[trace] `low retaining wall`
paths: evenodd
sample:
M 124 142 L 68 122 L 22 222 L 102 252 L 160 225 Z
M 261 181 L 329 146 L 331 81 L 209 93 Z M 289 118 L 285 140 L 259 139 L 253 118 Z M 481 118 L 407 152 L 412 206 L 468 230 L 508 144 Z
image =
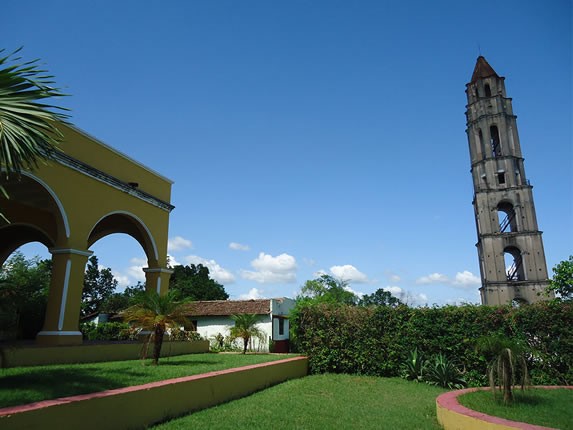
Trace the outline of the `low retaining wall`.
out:
M 33 344 L 29 345 L 0 347 L 0 368 L 55 364 L 63 364 L 126 360 L 139 359 L 143 344 L 138 342 L 131 343 L 97 343 L 72 346 L 40 346 Z M 165 357 L 195 353 L 204 353 L 209 352 L 209 341 L 164 341 L 160 356 Z M 152 353 L 153 345 L 149 346 L 148 357 Z
M 480 390 L 487 390 L 490 388 L 470 388 L 466 389 L 448 392 L 441 395 L 436 399 L 437 415 L 438 422 L 442 425 L 445 430 L 513 430 L 517 429 L 528 430 L 547 430 L 551 428 L 513 421 L 488 415 L 477 411 L 472 410 L 462 405 L 458 401 L 458 397 L 464 394 Z M 573 387 L 567 386 L 536 386 L 535 388 L 551 389 L 562 388 L 573 389 Z
M 259 390 L 287 380 L 306 376 L 308 372 L 308 359 L 304 357 L 296 357 L 277 361 L 247 366 L 204 374 L 167 380 L 136 386 L 83 395 L 44 401 L 21 406 L 0 409 L 0 427 L 4 430 L 19 429 L 60 428 L 90 430 L 143 428 L 154 423 L 245 396 Z

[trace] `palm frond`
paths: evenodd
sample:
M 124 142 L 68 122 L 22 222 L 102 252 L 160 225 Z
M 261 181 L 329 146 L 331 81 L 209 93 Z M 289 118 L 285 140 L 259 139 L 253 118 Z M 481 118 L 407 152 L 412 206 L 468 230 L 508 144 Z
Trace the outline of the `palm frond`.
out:
M 45 99 L 66 96 L 60 89 L 52 86 L 54 83 L 53 76 L 39 67 L 38 59 L 17 64 L 7 64 L 21 61 L 21 57 L 13 57 L 21 48 L 10 54 L 0 57 L 0 167 L 4 168 L 7 173 L 19 173 L 24 169 L 32 169 L 38 166 L 38 161 L 48 158 L 63 136 L 57 127 L 57 122 L 65 122 L 70 116 L 65 113 L 68 109 L 51 104 L 39 102 Z M 5 50 L 0 50 L 1 55 Z

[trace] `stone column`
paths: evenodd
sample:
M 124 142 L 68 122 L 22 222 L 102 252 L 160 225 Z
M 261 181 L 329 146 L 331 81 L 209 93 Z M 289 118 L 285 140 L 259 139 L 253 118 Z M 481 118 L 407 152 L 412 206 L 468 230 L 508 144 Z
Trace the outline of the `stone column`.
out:
M 44 345 L 76 345 L 82 343 L 82 335 L 79 329 L 79 320 L 85 268 L 88 258 L 92 255 L 92 251 L 64 248 L 49 249 L 52 255 L 52 273 L 45 320 L 43 328 L 36 338 L 36 343 Z
M 146 275 L 146 291 L 156 291 L 159 295 L 163 295 L 167 293 L 169 286 L 169 279 L 174 270 L 166 268 L 156 267 L 158 268 L 144 268 L 143 270 Z

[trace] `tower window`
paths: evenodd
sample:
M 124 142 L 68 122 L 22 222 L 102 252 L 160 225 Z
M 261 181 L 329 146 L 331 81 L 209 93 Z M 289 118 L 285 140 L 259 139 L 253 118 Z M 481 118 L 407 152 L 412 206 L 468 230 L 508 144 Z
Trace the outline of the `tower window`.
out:
M 513 232 L 517 232 L 517 222 L 515 210 L 512 204 L 508 202 L 503 202 L 498 205 L 497 209 L 499 225 L 499 229 L 500 233 Z
M 490 141 L 492 153 L 493 157 L 499 157 L 503 154 L 501 154 L 501 149 L 499 133 L 498 127 L 494 125 L 490 127 Z
M 514 247 L 509 247 L 504 250 L 504 258 L 506 270 L 507 280 L 510 281 L 522 281 L 526 279 L 522 256 L 520 250 Z
M 487 97 L 491 97 L 491 92 L 490 85 L 486 83 L 484 87 L 485 95 Z
M 501 186 L 501 184 L 505 184 L 505 173 L 502 172 L 497 174 L 498 178 L 498 182 Z

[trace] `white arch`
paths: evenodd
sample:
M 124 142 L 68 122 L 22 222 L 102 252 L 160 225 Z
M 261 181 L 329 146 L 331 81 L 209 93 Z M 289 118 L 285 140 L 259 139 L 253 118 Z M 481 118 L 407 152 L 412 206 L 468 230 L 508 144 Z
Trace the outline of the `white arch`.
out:
M 65 230 L 66 238 L 69 239 L 70 237 L 70 229 L 69 225 L 68 218 L 63 205 L 58 197 L 54 191 L 41 179 L 29 172 L 23 171 L 21 174 L 30 178 L 37 182 L 44 187 L 55 201 L 58 208 L 63 221 Z
M 117 214 L 126 215 L 132 218 L 138 222 L 145 230 L 151 242 L 153 248 L 154 256 L 156 261 L 159 259 L 158 252 L 155 240 L 153 236 L 150 231 L 146 225 L 140 218 L 133 214 L 127 211 L 120 210 L 118 211 L 113 211 L 106 214 L 99 219 L 94 225 L 88 234 L 86 241 L 87 242 L 93 231 L 100 222 L 104 219 L 112 215 Z

